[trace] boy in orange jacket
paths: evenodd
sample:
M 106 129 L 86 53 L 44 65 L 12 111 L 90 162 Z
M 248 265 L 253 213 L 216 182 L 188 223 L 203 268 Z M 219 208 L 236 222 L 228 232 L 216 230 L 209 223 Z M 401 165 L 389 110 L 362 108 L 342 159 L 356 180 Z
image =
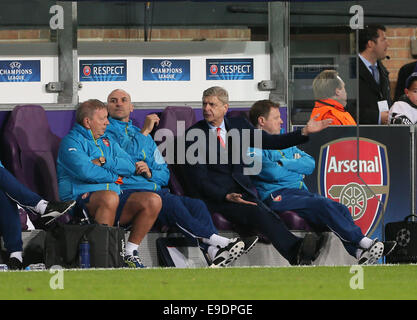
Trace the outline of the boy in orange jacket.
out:
M 339 76 L 337 72 L 333 70 L 324 70 L 313 80 L 313 90 L 316 101 L 310 117 L 312 118 L 319 114 L 317 121 L 325 119 L 333 119 L 332 125 L 356 125 L 356 122 L 350 114 L 345 108 L 347 101 L 347 95 L 344 82 Z

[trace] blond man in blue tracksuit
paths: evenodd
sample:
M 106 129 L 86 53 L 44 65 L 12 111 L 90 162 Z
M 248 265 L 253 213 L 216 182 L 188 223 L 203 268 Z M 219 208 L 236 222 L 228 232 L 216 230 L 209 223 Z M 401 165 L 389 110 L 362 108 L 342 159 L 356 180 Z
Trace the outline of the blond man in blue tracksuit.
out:
M 124 183 L 120 188 L 125 189 L 144 190 L 157 192 L 161 196 L 162 202 L 162 208 L 157 221 L 165 226 L 176 226 L 185 235 L 198 240 L 201 247 L 206 250 L 212 262 L 212 267 L 225 266 L 231 263 L 243 252 L 247 252 L 257 242 L 257 237 L 246 239 L 230 239 L 220 236 L 212 221 L 211 216 L 204 202 L 200 200 L 173 194 L 166 188 L 170 175 L 169 170 L 152 137 L 148 134 L 159 119 L 155 114 L 148 116 L 143 130 L 133 125 L 129 114 L 134 110 L 129 94 L 123 90 L 116 89 L 107 98 L 110 124 L 107 129 L 107 134 L 117 141 L 122 148 L 129 154 L 131 159 L 135 162 L 138 175 L 124 179 Z
M 89 214 L 98 223 L 110 225 L 132 226 L 128 241 L 131 245 L 129 249 L 126 245 L 125 263 L 128 267 L 137 268 L 144 267 L 138 256 L 138 246 L 154 223 L 161 208 L 161 199 L 157 194 L 148 192 L 121 192 L 121 187 L 126 179 L 136 174 L 136 167 L 122 148 L 114 141 L 105 134 L 106 128 L 109 123 L 107 118 L 108 114 L 106 105 L 98 100 L 88 100 L 80 105 L 76 112 L 76 123 L 68 135 L 63 138 L 60 145 L 57 162 L 57 169 L 59 193 L 61 199 L 70 200 L 76 200 L 80 206 L 87 209 Z
M 253 149 L 249 150 L 255 161 L 262 161 L 262 169 L 259 175 L 252 176 L 252 180 L 262 200 L 272 209 L 277 212 L 294 211 L 316 229 L 328 228 L 340 238 L 349 254 L 358 259 L 360 264 L 374 263 L 383 255 L 389 254 L 395 246 L 396 242 L 382 242 L 377 239 L 373 240 L 364 236 L 360 228 L 354 224 L 349 210 L 345 205 L 309 191 L 303 180 L 305 174 L 311 174 L 315 167 L 315 161 L 311 156 L 296 147 L 292 147 L 282 150 L 267 150 Z M 280 117 L 279 106 L 268 100 L 263 100 L 255 103 L 250 109 L 250 120 L 254 126 L 271 134 L 280 134 L 282 121 Z

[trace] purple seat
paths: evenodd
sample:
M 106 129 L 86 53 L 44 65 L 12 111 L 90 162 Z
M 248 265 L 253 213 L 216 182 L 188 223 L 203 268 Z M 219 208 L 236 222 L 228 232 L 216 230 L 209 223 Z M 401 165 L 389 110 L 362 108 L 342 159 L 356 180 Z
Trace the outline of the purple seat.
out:
M 289 230 L 306 231 L 313 231 L 309 224 L 302 218 L 296 213 L 292 211 L 283 211 L 285 212 L 280 212 L 279 215 L 282 220 L 286 225 Z
M 236 117 L 241 117 L 245 118 L 249 120 L 249 110 L 230 110 L 227 114 L 226 116 L 229 118 Z
M 162 112 L 160 116 L 160 122 L 156 129 L 160 129 L 164 128 L 172 131 L 174 136 L 176 137 L 184 135 L 185 131 L 183 132 L 177 132 L 177 121 L 184 121 L 184 130 L 186 130 L 190 127 L 196 122 L 196 118 L 194 110 L 190 107 L 182 106 L 178 107 L 174 106 L 167 106 Z
M 47 200 L 59 200 L 56 171 L 56 161 L 60 140 L 61 139 L 51 132 L 45 111 L 40 105 L 21 105 L 14 108 L 5 126 L 3 136 L 5 166 L 16 178 L 30 189 L 38 194 Z
M 19 105 L 13 109 L 5 126 L 3 135 L 4 163 L 5 167 L 23 184 L 46 200 L 59 200 L 56 170 L 56 160 L 60 142 L 60 138 L 51 132 L 45 111 L 41 105 Z M 69 221 L 69 216 L 60 218 L 61 222 L 65 223 Z M 37 216 L 29 214 L 33 222 Z
M 174 137 L 176 138 L 184 135 L 186 130 L 190 127 L 196 122 L 196 118 L 194 110 L 190 107 L 185 107 L 167 106 L 162 112 L 160 116 L 160 122 L 156 129 L 168 129 L 172 132 Z M 184 181 L 181 178 L 182 174 L 181 171 L 181 166 L 169 164 L 170 176 L 169 187 L 172 193 L 178 195 L 184 195 L 184 191 L 183 186 Z M 182 120 L 184 124 L 179 126 L 179 129 L 185 131 L 178 132 L 177 122 Z
M 302 218 L 296 213 L 292 211 L 285 211 L 278 214 L 289 230 L 298 231 L 313 231 L 310 225 Z M 213 213 L 212 216 L 214 225 L 220 230 L 228 231 L 238 229 L 220 213 Z M 257 236 L 262 236 L 261 234 Z M 267 242 L 269 241 L 264 241 Z

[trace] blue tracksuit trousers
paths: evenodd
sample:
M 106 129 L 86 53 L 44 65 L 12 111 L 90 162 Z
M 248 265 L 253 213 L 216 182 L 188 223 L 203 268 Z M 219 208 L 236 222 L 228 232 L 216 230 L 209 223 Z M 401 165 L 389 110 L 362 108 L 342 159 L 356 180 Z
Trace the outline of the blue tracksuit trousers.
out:
M 356 226 L 347 207 L 342 204 L 304 189 L 281 189 L 272 193 L 264 202 L 273 210 L 277 212 L 288 211 L 294 211 L 301 217 L 314 227 L 320 229 L 327 228 L 334 232 L 341 240 L 348 253 L 355 257 L 359 242 L 364 236 L 360 228 Z
M 212 234 L 217 234 L 218 232 L 213 223 L 210 212 L 208 210 L 205 204 L 202 200 L 191 198 L 184 196 L 180 196 L 170 193 L 168 190 L 164 189 L 157 192 L 160 196 L 162 200 L 162 208 L 158 217 L 159 222 L 168 226 L 177 226 L 185 236 L 196 238 L 210 238 Z
M 16 203 L 20 204 L 22 206 L 35 207 L 42 198 L 38 195 L 30 190 L 18 181 L 7 169 L 0 167 L 0 203 L 1 207 L 0 211 L 0 232 L 4 239 L 5 246 L 9 253 L 17 251 L 22 251 L 21 229 L 20 218 Z

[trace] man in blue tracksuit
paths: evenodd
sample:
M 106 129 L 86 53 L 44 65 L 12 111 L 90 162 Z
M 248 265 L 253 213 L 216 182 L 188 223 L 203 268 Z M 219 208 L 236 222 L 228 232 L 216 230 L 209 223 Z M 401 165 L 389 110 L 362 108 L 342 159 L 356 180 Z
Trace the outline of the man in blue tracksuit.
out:
M 268 150 L 252 149 L 248 152 L 258 161 L 262 161 L 262 169 L 259 175 L 252 176 L 252 180 L 260 196 L 270 208 L 277 212 L 294 211 L 314 227 L 321 229 L 325 227 L 334 232 L 342 241 L 349 254 L 357 258 L 360 264 L 374 263 L 383 255 L 389 254 L 395 246 L 396 242 L 381 242 L 376 239 L 372 240 L 364 236 L 360 228 L 355 225 L 348 208 L 340 203 L 314 193 L 309 192 L 303 180 L 305 174 L 311 174 L 315 167 L 315 161 L 311 156 L 296 147 L 292 147 L 282 150 Z M 280 117 L 279 106 L 268 100 L 263 100 L 255 103 L 250 109 L 250 120 L 254 126 L 271 134 L 279 133 L 283 122 Z
M 142 130 L 132 124 L 130 117 L 133 107 L 129 94 L 123 90 L 116 89 L 108 97 L 109 125 L 106 132 L 129 154 L 132 160 L 136 165 L 137 175 L 124 179 L 124 183 L 120 188 L 125 189 L 147 190 L 157 192 L 162 198 L 162 209 L 158 217 L 159 222 L 168 226 L 177 226 L 186 235 L 202 241 L 201 247 L 206 250 L 213 263 L 212 266 L 225 266 L 231 263 L 243 252 L 247 252 L 257 242 L 257 236 L 250 239 L 230 239 L 219 236 L 213 223 L 209 211 L 202 200 L 172 194 L 166 189 L 160 188 L 168 185 L 169 177 L 169 170 L 152 137 L 148 134 L 159 120 L 156 114 L 148 116 Z
M 17 204 L 39 215 L 43 223 L 46 225 L 67 212 L 75 205 L 75 201 L 61 202 L 47 201 L 43 199 L 37 194 L 33 192 L 17 180 L 0 162 L 0 202 L 1 206 L 0 215 L 0 234 L 2 235 L 5 247 L 9 254 L 9 258 L 7 262 L 9 269 L 15 270 L 23 268 L 23 244 L 21 236 L 22 229 Z
M 79 105 L 76 114 L 76 123 L 68 135 L 63 138 L 59 149 L 57 163 L 58 186 L 61 199 L 72 199 L 88 210 L 89 215 L 93 217 L 97 223 L 106 224 L 110 226 L 117 224 L 124 226 L 132 225 L 132 229 L 127 243 L 133 244 L 134 248 L 127 246 L 124 259 L 127 267 L 140 268 L 144 267 L 138 256 L 138 246 L 154 223 L 161 208 L 161 200 L 157 194 L 148 192 L 121 192 L 121 184 L 135 174 L 136 170 L 135 165 L 122 148 L 104 133 L 108 124 L 108 114 L 106 105 L 98 100 L 89 100 Z

